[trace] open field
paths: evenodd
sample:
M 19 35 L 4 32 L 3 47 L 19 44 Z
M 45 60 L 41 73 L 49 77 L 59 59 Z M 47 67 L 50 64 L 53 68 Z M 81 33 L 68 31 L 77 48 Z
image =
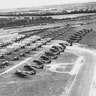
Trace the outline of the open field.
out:
M 91 19 L 87 20 L 81 19 L 83 20 L 77 20 L 65 22 L 63 20 L 59 22 L 56 21 L 55 23 L 36 26 L 29 26 L 20 28 L 8 29 L 0 29 L 0 43 L 1 41 L 0 50 L 0 96 L 91 96 L 92 92 L 94 91 L 94 95 L 96 90 L 95 88 L 93 91 L 93 80 L 96 84 L 95 79 L 95 75 L 94 75 L 96 63 L 96 48 L 95 50 L 96 44 L 96 35 L 96 27 L 95 29 L 96 23 L 96 17 L 92 15 Z M 41 56 L 47 56 L 45 52 L 49 52 L 51 55 L 50 57 L 48 54 L 48 58 L 46 60 Z M 68 42 L 69 38 L 72 40 L 72 47 L 70 42 Z M 34 62 L 34 60 L 39 60 L 40 62 L 38 63 Z M 20 71 L 19 75 L 15 73 L 18 72 Z M 24 72 L 22 76 L 20 75 L 23 71 Z M 81 35 L 76 35 L 76 37 L 74 37 L 77 33 Z M 23 66 L 27 65 L 30 67 L 25 67 Z M 62 43 L 65 45 L 60 45 L 60 43 Z M 58 49 L 53 49 L 56 47 Z M 32 72 L 37 72 L 35 73 L 30 73 Z M 24 74 L 27 75 L 23 77 Z

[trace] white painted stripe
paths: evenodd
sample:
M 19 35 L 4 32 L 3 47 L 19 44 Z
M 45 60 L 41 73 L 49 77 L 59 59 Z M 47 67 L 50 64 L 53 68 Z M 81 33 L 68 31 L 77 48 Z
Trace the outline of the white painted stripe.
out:
M 13 70 L 23 64 L 30 60 L 34 57 L 36 57 L 44 52 L 44 50 L 40 52 L 32 57 L 30 57 L 28 58 L 16 65 L 3 72 L 0 74 L 1 75 L 5 74 Z
M 19 66 L 23 64 L 29 60 L 33 58 L 30 58 L 32 57 L 28 58 L 20 63 L 12 67 L 0 74 L 1 75 L 5 74 L 13 70 Z
M 82 56 L 78 57 L 78 59 L 76 61 L 74 66 L 72 70 L 69 74 L 72 75 L 74 75 L 78 73 L 79 71 L 79 70 L 83 64 L 82 60 L 83 61 L 84 61 L 84 57 Z

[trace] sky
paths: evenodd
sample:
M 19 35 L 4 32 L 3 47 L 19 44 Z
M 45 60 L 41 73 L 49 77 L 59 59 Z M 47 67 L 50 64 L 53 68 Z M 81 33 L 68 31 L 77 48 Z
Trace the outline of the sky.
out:
M 0 9 L 5 9 L 16 8 L 29 7 L 34 7 L 48 5 L 54 5 L 63 4 L 76 3 L 90 2 L 94 2 L 95 1 L 96 3 L 96 0 L 0 0 Z

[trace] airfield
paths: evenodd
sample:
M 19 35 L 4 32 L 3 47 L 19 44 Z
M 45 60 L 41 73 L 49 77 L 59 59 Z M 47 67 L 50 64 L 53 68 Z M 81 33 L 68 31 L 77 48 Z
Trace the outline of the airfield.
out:
M 62 20 L 49 24 L 43 24 L 36 26 L 31 27 L 31 25 L 26 27 L 14 28 L 5 28 L 0 29 L 0 82 L 0 96 L 96 96 L 96 75 L 95 77 L 96 69 L 96 20 L 96 16 L 95 14 L 90 16 L 90 20 L 82 19 L 83 18 L 81 15 L 81 20 L 68 21 L 67 23 Z M 51 46 L 58 46 L 58 51 L 50 51 L 55 54 L 54 56 L 58 58 L 51 58 L 47 60 L 43 61 L 44 62 L 40 65 L 36 64 L 37 63 L 32 61 L 37 60 L 42 61 L 41 57 L 47 52 L 49 52 L 53 47 Z M 29 72 L 25 77 L 20 76 L 15 73 L 19 70 L 25 73 L 25 71 Z M 23 67 L 27 64 L 31 65 L 34 70 L 30 70 L 25 67 Z M 75 39 L 71 38 L 71 36 L 75 36 L 76 35 L 73 35 L 78 33 L 79 35 L 75 37 L 77 38 Z M 71 42 L 67 42 L 71 40 L 73 41 Z M 31 73 L 30 72 L 35 72 L 33 73 L 29 74 Z M 80 39 L 78 36 L 80 35 Z

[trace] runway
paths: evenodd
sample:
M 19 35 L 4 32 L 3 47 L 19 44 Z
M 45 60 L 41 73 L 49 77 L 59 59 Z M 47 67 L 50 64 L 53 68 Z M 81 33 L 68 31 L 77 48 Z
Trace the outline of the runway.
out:
M 74 52 L 72 53 L 79 54 L 85 57 L 84 65 L 81 67 L 74 81 L 73 82 L 69 91 L 69 95 L 67 96 L 88 96 L 90 91 L 90 87 L 92 83 L 93 76 L 95 68 L 96 64 L 95 66 L 96 62 L 96 58 L 95 60 L 96 56 L 96 53 L 92 50 L 84 48 L 79 48 L 81 47 L 78 48 L 75 46 L 72 47 L 67 49 L 71 49 L 72 52 L 74 49 Z M 96 91 L 95 94 L 94 96 L 95 96 L 96 96 Z M 94 95 L 91 95 L 89 96 L 93 96 Z

